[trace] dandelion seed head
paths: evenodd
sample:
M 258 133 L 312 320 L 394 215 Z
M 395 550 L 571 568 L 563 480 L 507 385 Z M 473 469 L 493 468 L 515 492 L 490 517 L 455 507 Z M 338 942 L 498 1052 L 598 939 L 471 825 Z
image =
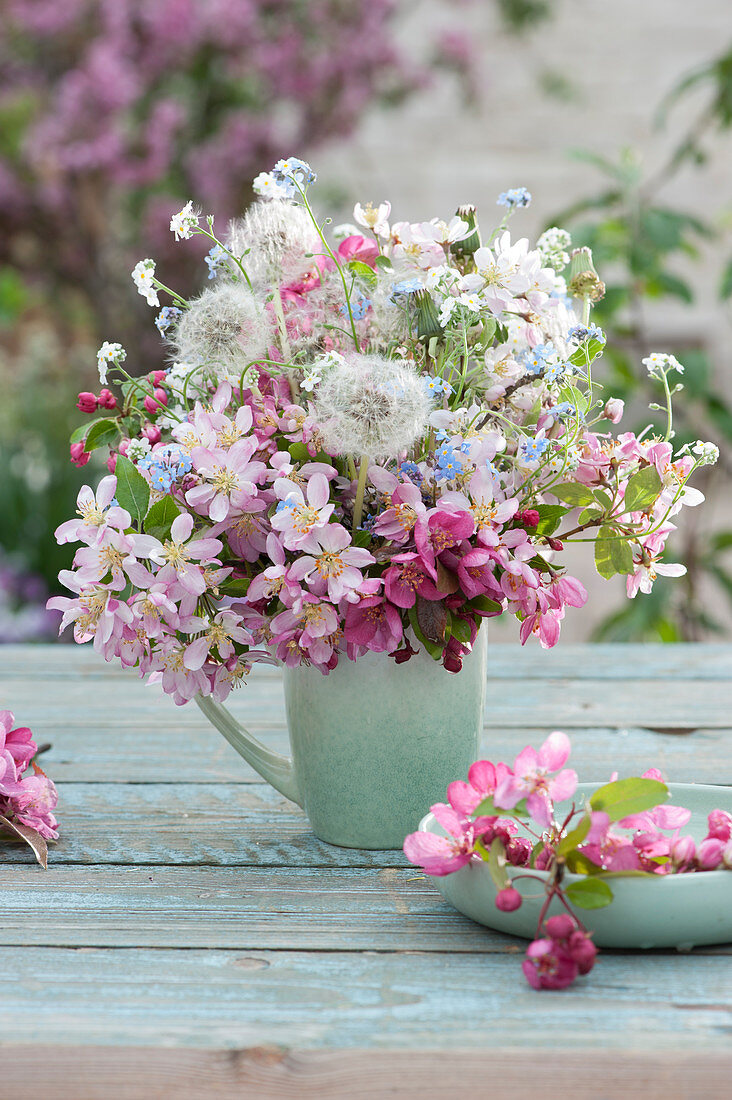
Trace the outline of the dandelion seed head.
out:
M 176 325 L 170 339 L 176 361 L 189 365 L 189 370 L 196 366 L 206 366 L 217 377 L 239 376 L 248 363 L 265 357 L 272 333 L 272 321 L 258 300 L 244 284 L 228 281 L 205 290 L 198 298 L 192 300 Z
M 283 198 L 252 203 L 243 218 L 230 222 L 226 244 L 227 248 L 240 260 L 254 286 L 261 290 L 276 284 L 289 283 L 301 279 L 313 266 L 313 256 L 322 252 L 322 243 L 311 218 L 303 207 Z

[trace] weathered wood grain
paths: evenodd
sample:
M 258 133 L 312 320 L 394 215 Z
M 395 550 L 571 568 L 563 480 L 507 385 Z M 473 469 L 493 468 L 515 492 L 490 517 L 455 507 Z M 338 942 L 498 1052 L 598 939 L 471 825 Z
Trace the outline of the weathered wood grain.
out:
M 552 729 L 597 726 L 638 726 L 688 729 L 729 727 L 732 710 L 732 681 L 675 680 L 645 678 L 623 681 L 600 679 L 496 679 L 488 677 L 485 721 L 493 727 L 547 726 Z M 67 713 L 84 729 L 119 729 L 121 733 L 132 724 L 145 725 L 161 722 L 185 735 L 192 729 L 201 727 L 204 720 L 195 705 L 177 707 L 154 685 L 145 685 L 133 676 L 87 680 L 68 674 L 63 679 L 46 681 L 43 695 L 32 678 L 3 677 L 2 699 L 12 711 L 46 731 Z M 245 723 L 257 727 L 283 726 L 285 721 L 284 700 L 279 676 L 254 670 L 248 682 L 230 701 L 231 710 Z
M 628 680 L 654 678 L 704 680 L 729 680 L 732 676 L 732 648 L 722 644 L 683 643 L 670 645 L 628 644 L 560 645 L 548 651 L 532 644 L 523 647 L 503 642 L 489 646 L 489 674 L 496 679 L 555 678 Z M 4 676 L 36 679 L 40 669 L 45 679 L 62 679 L 71 667 L 82 680 L 120 677 L 127 680 L 135 676 L 114 664 L 106 664 L 89 645 L 52 644 L 39 646 L 7 645 L 0 647 L 1 666 Z M 276 669 L 261 666 L 255 675 L 266 677 L 278 677 Z M 488 622 L 489 642 L 491 638 L 491 628 Z
M 193 726 L 184 730 L 168 721 L 136 722 L 133 706 L 125 722 L 115 718 L 114 723 L 80 724 L 70 712 L 60 712 L 57 720 L 42 724 L 25 715 L 40 742 L 50 742 L 53 748 L 43 757 L 43 765 L 57 782 L 158 783 L 257 783 L 260 778 L 228 745 L 213 727 Z M 669 780 L 732 784 L 732 729 L 697 728 L 692 734 L 670 731 L 662 733 L 632 726 L 617 728 L 588 726 L 569 729 L 572 741 L 572 764 L 585 780 L 603 779 L 616 770 L 628 775 L 651 765 L 660 767 Z M 539 745 L 557 724 L 549 723 L 545 726 L 485 727 L 480 751 L 489 759 L 510 761 L 527 744 Z M 282 753 L 289 753 L 286 727 L 264 729 L 252 723 L 248 728 L 268 746 Z
M 4 986 L 15 994 L 0 1001 L 0 1034 L 34 1044 L 80 1043 L 194 1047 L 246 1047 L 272 1043 L 307 1049 L 429 1050 L 446 1052 L 457 1074 L 456 1050 L 514 1045 L 515 1037 L 531 1035 L 532 1046 L 540 1051 L 555 1048 L 559 1036 L 571 1036 L 576 1049 L 600 1046 L 623 1053 L 678 1050 L 727 1052 L 732 1016 L 732 963 L 719 957 L 603 954 L 602 964 L 569 992 L 535 994 L 520 975 L 517 955 L 303 952 L 142 949 L 117 950 L 38 948 L 28 951 L 0 947 L 0 965 Z
M 524 951 L 525 941 L 486 930 L 453 911 L 424 876 L 411 867 L 368 870 L 338 868 L 313 870 L 290 867 L 275 869 L 192 868 L 64 868 L 61 874 L 37 875 L 33 869 L 15 868 L 0 890 L 0 946 L 233 948 L 239 950 L 435 951 L 516 954 Z
M 51 873 L 68 864 L 170 866 L 291 867 L 398 867 L 407 865 L 400 851 L 372 852 L 338 848 L 316 839 L 303 812 L 265 784 L 79 784 L 61 784 L 61 837 L 50 849 Z M 0 841 L 0 883 L 12 877 L 12 872 L 3 873 L 2 864 L 34 866 L 34 856 L 25 844 Z
M 241 1100 L 250 1096 L 254 1100 L 378 1100 L 388 1096 L 402 1100 L 440 1100 L 456 1091 L 457 1080 L 461 1096 L 502 1100 L 536 1100 L 536 1096 L 569 1096 L 581 1100 L 728 1100 L 732 1055 L 682 1050 L 615 1053 L 596 1048 L 543 1050 L 540 1059 L 528 1059 L 525 1047 L 474 1050 L 457 1048 L 450 1053 L 419 1050 L 389 1051 L 300 1051 L 273 1044 L 221 1050 L 195 1050 L 44 1045 L 40 1048 L 19 1045 L 3 1046 L 3 1076 L 8 1096 L 16 1100 L 37 1100 L 40 1095 L 59 1100 L 150 1100 Z
M 15 868 L 0 890 L 0 945 L 24 947 L 130 947 L 221 948 L 245 950 L 424 952 L 522 955 L 527 943 L 522 939 L 493 932 L 459 915 L 446 903 L 428 879 L 412 867 L 371 869 L 337 868 L 315 870 L 292 867 L 273 868 L 65 867 L 60 873 L 38 874 L 34 868 Z M 731 944 L 698 949 L 700 954 L 730 955 Z

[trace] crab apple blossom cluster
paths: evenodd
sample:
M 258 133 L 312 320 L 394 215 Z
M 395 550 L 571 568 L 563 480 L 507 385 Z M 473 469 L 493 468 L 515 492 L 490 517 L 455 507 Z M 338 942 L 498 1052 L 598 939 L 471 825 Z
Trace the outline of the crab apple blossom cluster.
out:
M 439 832 L 422 829 L 405 837 L 404 851 L 407 858 L 431 876 L 440 877 L 486 863 L 495 887 L 495 906 L 507 914 L 521 908 L 524 898 L 514 883 L 531 879 L 545 889 L 545 900 L 538 919 L 537 938 L 528 946 L 523 973 L 534 989 L 561 989 L 592 969 L 597 951 L 582 923 L 571 914 L 570 905 L 597 909 L 613 901 L 612 891 L 603 875 L 627 874 L 660 876 L 732 869 L 732 813 L 718 808 L 708 814 L 706 836 L 698 841 L 684 830 L 691 820 L 691 810 L 668 803 L 669 792 L 658 769 L 648 769 L 641 777 L 619 780 L 615 774 L 610 782 L 592 793 L 579 795 L 577 773 L 566 766 L 572 745 L 563 732 L 553 732 L 538 749 L 526 746 L 511 765 L 481 760 L 472 763 L 466 780 L 454 780 L 447 789 L 448 801 L 430 807 Z M 567 910 L 543 922 L 554 898 Z M 585 876 L 590 889 L 568 883 L 568 873 Z
M 79 394 L 78 408 L 91 416 L 71 437 L 71 460 L 83 466 L 95 451 L 106 448 L 109 476 L 79 493 L 78 518 L 60 525 L 58 540 L 82 544 L 61 579 L 72 595 L 50 601 L 80 642 L 90 641 L 104 655 L 157 680 L 180 704 L 200 694 L 223 698 L 257 660 L 312 664 L 327 674 L 341 659 L 357 659 L 368 651 L 389 653 L 401 664 L 421 648 L 457 673 L 484 617 L 515 615 L 522 644 L 534 636 L 545 647 L 556 645 L 567 609 L 583 606 L 587 592 L 560 562 L 565 541 L 592 541 L 600 574 L 626 574 L 629 595 L 649 591 L 657 574 L 682 571 L 660 560 L 676 511 L 703 498 L 687 484 L 695 468 L 714 459 L 708 444 L 674 456 L 669 405 L 666 437 L 610 433 L 623 411 L 592 376 L 606 339 L 588 315 L 602 288 L 586 248 L 572 252 L 568 233 L 555 227 L 533 248 L 508 230 L 508 220 L 530 200 L 522 187 L 502 194 L 503 219 L 484 239 L 473 206 L 462 206 L 452 217 L 412 223 L 393 219 L 389 202 L 355 204 L 353 220 L 329 237 L 309 198 L 315 174 L 304 161 L 290 156 L 254 181 L 260 198 L 222 234 L 189 201 L 169 223 L 176 240 L 203 235 L 210 243 L 204 292 L 186 302 L 158 280 L 154 259 L 142 259 L 131 274 L 139 292 L 156 308 L 167 295 L 155 323 L 170 352 L 170 367 L 136 378 L 126 372 L 124 346 L 107 340 L 97 355 L 102 392 Z M 673 357 L 658 354 L 652 371 L 671 399 L 666 375 L 680 366 Z
M 53 812 L 57 804 L 57 792 L 54 784 L 34 761 L 38 748 L 29 727 L 14 727 L 14 714 L 8 710 L 1 710 L 0 715 L 0 830 L 5 829 L 32 843 L 34 839 L 53 840 L 58 838 L 57 822 Z

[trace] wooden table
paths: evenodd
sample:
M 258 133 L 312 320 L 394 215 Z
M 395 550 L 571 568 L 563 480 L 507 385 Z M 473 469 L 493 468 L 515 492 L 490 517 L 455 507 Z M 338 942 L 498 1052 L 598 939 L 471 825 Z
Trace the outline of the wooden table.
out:
M 523 941 L 482 929 L 448 908 L 431 884 L 396 852 L 350 852 L 316 841 L 302 812 L 261 782 L 192 706 L 177 709 L 159 690 L 104 664 L 88 647 L 52 646 L 0 649 L 0 702 L 52 746 L 43 765 L 59 786 L 61 837 L 45 874 L 23 847 L 0 846 L 0 1100 L 187 1097 L 525 1097 L 689 1097 L 730 1096 L 731 946 L 695 950 L 690 954 L 605 952 L 594 972 L 567 991 L 534 993 L 520 975 Z M 496 647 L 491 651 L 484 752 L 503 760 L 556 727 L 571 733 L 574 765 L 585 780 L 659 765 L 668 779 L 732 784 L 732 646 L 680 646 Z M 262 668 L 231 706 L 263 740 L 285 751 L 284 707 L 276 671 Z

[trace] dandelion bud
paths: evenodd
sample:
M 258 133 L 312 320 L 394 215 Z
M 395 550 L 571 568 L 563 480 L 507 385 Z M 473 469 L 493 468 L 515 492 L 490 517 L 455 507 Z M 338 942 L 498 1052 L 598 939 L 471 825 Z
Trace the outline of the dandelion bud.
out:
M 459 218 L 466 223 L 473 232 L 463 239 L 454 242 L 451 246 L 451 252 L 458 257 L 464 257 L 474 254 L 481 245 L 481 239 L 476 217 L 476 208 L 471 205 L 464 205 L 459 207 L 456 213 Z
M 604 416 L 614 424 L 619 423 L 624 413 L 624 401 L 617 398 L 611 398 L 606 403 L 604 409 Z
M 601 300 L 605 294 L 605 285 L 600 279 L 593 263 L 591 250 L 586 247 L 574 249 L 571 255 L 570 275 L 568 285 L 569 292 L 576 297 L 588 298 L 594 302 Z
M 415 293 L 413 298 L 416 308 L 417 330 L 420 339 L 427 340 L 434 336 L 439 335 L 442 331 L 439 321 L 439 314 L 429 291 L 423 290 Z
M 76 407 L 82 412 L 88 414 L 94 413 L 97 408 L 97 398 L 92 392 L 85 391 L 78 394 L 78 397 Z
M 86 465 L 90 457 L 90 453 L 85 451 L 83 442 L 78 442 L 70 445 L 70 457 L 73 464 L 79 467 Z
M 503 912 L 512 912 L 520 908 L 522 902 L 522 898 L 519 892 L 513 887 L 507 887 L 497 892 L 495 900 L 495 904 L 498 909 Z

